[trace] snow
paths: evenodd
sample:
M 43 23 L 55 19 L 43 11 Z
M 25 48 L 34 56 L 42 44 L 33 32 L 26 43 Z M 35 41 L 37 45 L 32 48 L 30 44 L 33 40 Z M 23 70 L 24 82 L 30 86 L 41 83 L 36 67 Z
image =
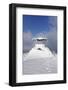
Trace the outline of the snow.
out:
M 34 48 L 32 48 L 25 58 L 24 60 L 32 59 L 36 59 L 49 57 L 53 57 L 53 55 L 51 51 L 50 51 L 48 47 L 44 47 L 46 46 L 43 44 L 36 44 Z
M 46 74 L 53 73 L 57 73 L 57 57 L 51 57 L 53 58 L 48 58 L 44 59 L 44 58 L 37 59 L 33 59 L 25 61 L 24 60 L 24 65 L 23 68 L 24 68 L 23 71 L 24 76 L 25 75 L 38 74 Z
M 37 44 L 28 52 L 30 53 L 24 54 L 24 60 L 23 64 L 24 62 L 23 69 L 23 73 L 24 75 L 37 74 L 44 74 L 53 73 L 57 73 L 57 55 L 54 55 L 47 46 L 46 48 L 44 44 Z

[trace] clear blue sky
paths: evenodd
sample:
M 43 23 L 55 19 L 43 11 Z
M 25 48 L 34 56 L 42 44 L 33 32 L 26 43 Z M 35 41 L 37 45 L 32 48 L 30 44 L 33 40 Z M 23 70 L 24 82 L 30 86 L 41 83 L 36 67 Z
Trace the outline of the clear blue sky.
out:
M 23 15 L 23 22 L 24 24 L 23 24 L 24 26 L 23 27 L 24 32 L 29 32 L 30 31 L 33 35 L 36 35 L 37 33 L 40 33 L 40 32 L 49 32 L 50 29 L 49 29 L 50 26 L 53 26 L 55 22 L 56 23 L 56 20 L 53 20 L 53 18 L 56 18 L 56 16 L 35 16 L 35 15 Z M 49 21 L 50 19 L 48 19 L 52 17 L 52 19 L 53 21 L 51 21 L 51 23 L 49 23 Z M 53 21 L 55 21 L 53 22 Z

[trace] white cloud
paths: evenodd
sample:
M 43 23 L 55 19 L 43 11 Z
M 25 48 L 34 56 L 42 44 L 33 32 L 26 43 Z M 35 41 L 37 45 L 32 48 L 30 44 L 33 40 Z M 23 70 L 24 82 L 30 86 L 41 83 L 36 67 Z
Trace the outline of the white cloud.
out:
M 23 32 L 23 39 L 24 51 L 25 52 L 29 51 L 32 47 L 32 42 L 33 44 L 32 37 L 32 33 L 30 32 Z
M 51 30 L 50 32 L 46 33 L 47 32 L 43 33 L 42 32 L 42 36 L 46 36 L 48 38 L 47 45 L 51 50 L 57 52 L 57 31 L 55 30 Z M 24 32 L 24 41 L 23 39 L 24 45 L 24 52 L 26 52 L 30 50 L 33 46 L 32 36 L 31 32 Z M 40 34 L 39 32 L 38 35 Z M 53 27 L 53 29 L 54 29 L 54 28 Z
M 57 31 L 55 30 L 51 30 L 53 31 L 48 32 L 46 35 L 48 39 L 48 43 L 47 44 L 49 48 L 53 51 L 57 52 Z

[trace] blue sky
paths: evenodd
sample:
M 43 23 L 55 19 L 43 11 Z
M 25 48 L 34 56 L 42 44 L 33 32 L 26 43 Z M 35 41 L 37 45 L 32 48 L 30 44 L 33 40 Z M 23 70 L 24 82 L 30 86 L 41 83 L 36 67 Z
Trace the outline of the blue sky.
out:
M 28 31 L 32 32 L 33 37 L 34 36 L 38 33 L 43 32 L 48 32 L 52 29 L 49 28 L 52 27 L 54 24 L 54 22 L 55 24 L 57 19 L 56 18 L 58 17 L 54 16 L 38 16 L 34 15 L 36 16 L 32 15 L 23 15 L 23 19 L 24 25 L 23 23 L 24 27 L 23 25 L 24 32 L 30 32 Z M 52 21 L 50 23 L 50 18 L 52 18 Z M 55 22 L 54 20 L 55 18 Z M 55 26 L 56 26 L 57 25 L 55 25 Z
M 48 47 L 53 51 L 57 52 L 57 16 L 40 16 L 34 15 L 36 16 L 32 15 L 23 15 L 22 17 L 23 27 L 24 28 L 22 28 L 24 32 L 23 31 L 24 40 L 23 38 L 24 44 L 24 51 L 28 51 L 32 48 L 32 44 L 33 44 L 32 38 L 40 35 L 40 33 L 46 37 L 48 38 Z

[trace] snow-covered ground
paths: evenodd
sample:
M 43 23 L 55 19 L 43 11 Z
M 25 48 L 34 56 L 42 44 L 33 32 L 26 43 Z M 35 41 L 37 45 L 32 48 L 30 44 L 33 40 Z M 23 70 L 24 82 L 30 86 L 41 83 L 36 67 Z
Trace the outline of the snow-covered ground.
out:
M 34 74 L 44 74 L 53 73 L 57 73 L 57 57 L 55 56 L 56 57 L 48 58 L 44 59 L 44 58 L 37 59 L 33 60 L 34 59 L 30 60 L 32 59 L 24 61 L 23 64 L 23 69 L 24 67 L 23 72 L 23 74 L 27 75 Z
M 42 45 L 34 45 L 36 46 L 32 48 L 28 53 L 24 54 L 23 67 L 23 73 L 24 75 L 37 74 L 44 74 L 53 73 L 57 73 L 57 55 L 55 55 L 51 52 L 49 48 L 44 46 L 45 45 L 40 44 Z

